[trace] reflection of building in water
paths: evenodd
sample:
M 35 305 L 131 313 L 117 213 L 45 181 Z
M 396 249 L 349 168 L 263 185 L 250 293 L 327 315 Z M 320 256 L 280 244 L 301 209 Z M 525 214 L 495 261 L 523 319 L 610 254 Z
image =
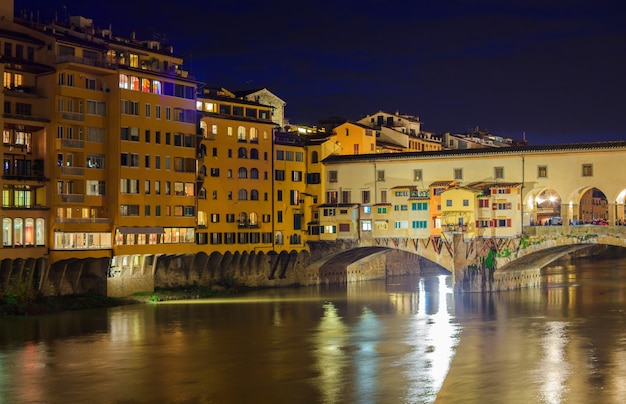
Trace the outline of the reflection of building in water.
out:
M 566 323 L 554 322 L 550 322 L 545 325 L 545 335 L 542 341 L 542 348 L 543 354 L 536 371 L 536 378 L 537 382 L 540 386 L 541 402 L 556 403 L 562 402 L 568 390 L 567 382 L 571 374 L 571 366 L 568 362 L 567 358 L 566 350 L 569 340 L 566 328 Z
M 452 322 L 452 317 L 448 311 L 448 299 L 452 299 L 452 289 L 445 284 L 445 276 L 439 276 L 437 281 L 433 283 L 432 288 L 427 288 L 424 279 L 420 280 L 418 295 L 417 309 L 408 328 L 408 334 L 405 343 L 412 347 L 411 351 L 402 361 L 407 368 L 406 375 L 409 385 L 406 397 L 409 402 L 434 402 L 446 376 L 457 344 L 460 338 L 460 327 Z
M 314 354 L 320 374 L 318 384 L 322 394 L 324 403 L 334 403 L 340 401 L 340 394 L 344 381 L 342 374 L 348 363 L 346 354 L 343 348 L 348 344 L 348 328 L 342 321 L 341 317 L 338 315 L 336 307 L 331 303 L 324 304 L 324 314 L 318 327 L 318 333 L 314 335 L 314 340 L 316 348 Z
M 355 341 L 356 348 L 353 365 L 356 370 L 355 379 L 356 390 L 359 394 L 354 401 L 361 402 L 371 400 L 376 392 L 379 376 L 380 358 L 377 350 L 377 346 L 382 338 L 380 336 L 381 332 L 380 323 L 376 315 L 369 308 L 364 307 L 357 323 L 353 332 Z

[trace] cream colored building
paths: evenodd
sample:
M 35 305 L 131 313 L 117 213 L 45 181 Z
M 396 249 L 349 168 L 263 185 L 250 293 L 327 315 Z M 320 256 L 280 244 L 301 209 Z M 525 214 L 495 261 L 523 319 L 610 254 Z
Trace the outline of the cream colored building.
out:
M 328 157 L 324 162 L 326 174 L 325 191 L 327 195 L 368 192 L 371 196 L 370 203 L 362 203 L 355 209 L 364 216 L 358 218 L 369 233 L 361 240 L 383 237 L 426 237 L 449 231 L 462 231 L 466 237 L 513 237 L 522 233 L 525 227 L 536 225 L 541 212 L 538 207 L 546 189 L 558 196 L 558 209 L 564 225 L 577 222 L 587 201 L 587 194 L 599 189 L 606 197 L 606 202 L 596 201 L 593 206 L 606 206 L 609 225 L 623 219 L 626 184 L 616 168 L 626 151 L 624 142 L 548 146 L 459 151 L 444 151 L 426 154 L 404 153 L 381 155 L 340 155 Z M 418 194 L 429 191 L 429 232 L 411 234 L 406 228 L 420 220 L 419 212 L 412 212 L 410 196 L 414 190 Z M 397 221 L 405 221 L 395 229 Z

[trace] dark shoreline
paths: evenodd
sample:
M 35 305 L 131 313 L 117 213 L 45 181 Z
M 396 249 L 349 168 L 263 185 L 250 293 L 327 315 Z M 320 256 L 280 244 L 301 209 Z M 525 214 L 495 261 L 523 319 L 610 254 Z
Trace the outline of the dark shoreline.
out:
M 117 298 L 89 294 L 81 295 L 73 295 L 37 297 L 7 300 L 0 298 L 0 317 L 13 316 L 24 316 L 53 314 L 61 312 L 99 308 L 105 308 L 136 304 L 158 303 L 162 301 L 181 300 L 188 300 L 205 298 L 234 296 L 250 290 L 259 289 L 240 286 L 233 286 L 225 287 L 215 285 L 211 287 L 194 286 L 165 289 L 160 289 L 150 292 L 138 293 L 127 297 Z

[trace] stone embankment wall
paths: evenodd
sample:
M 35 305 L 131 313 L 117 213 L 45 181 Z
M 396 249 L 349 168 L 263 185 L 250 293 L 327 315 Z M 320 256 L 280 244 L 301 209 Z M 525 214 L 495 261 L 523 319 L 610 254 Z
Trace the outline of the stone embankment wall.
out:
M 28 287 L 45 295 L 95 294 L 116 297 L 128 296 L 138 292 L 152 292 L 156 288 L 166 288 L 236 282 L 251 287 L 280 287 L 296 285 L 310 285 L 355 282 L 386 278 L 388 276 L 419 273 L 420 264 L 417 256 L 406 252 L 376 247 L 360 248 L 357 243 L 345 242 L 322 242 L 310 244 L 310 251 L 270 253 L 211 253 L 165 255 L 144 257 L 140 266 L 120 268 L 110 271 L 108 258 L 90 259 L 75 259 L 58 262 L 48 267 L 46 260 L 20 259 L 5 259 L 0 262 L 0 292 L 15 288 L 17 284 Z

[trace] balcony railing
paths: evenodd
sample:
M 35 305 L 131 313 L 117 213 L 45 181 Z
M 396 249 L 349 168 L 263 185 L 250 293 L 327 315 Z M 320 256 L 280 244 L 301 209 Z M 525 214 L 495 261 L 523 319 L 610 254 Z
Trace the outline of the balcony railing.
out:
M 60 55 L 55 58 L 55 63 L 66 63 L 70 62 L 75 63 L 91 66 L 105 68 L 114 70 L 115 66 L 105 61 L 101 61 L 90 58 L 85 58 L 79 57 L 72 55 Z
M 37 88 L 34 86 L 18 86 L 14 87 L 4 87 L 4 91 L 6 94 L 17 95 L 26 95 L 31 97 L 37 95 Z
M 79 121 L 84 121 L 84 115 L 83 113 L 71 112 L 62 112 L 62 119 L 66 120 Z
M 92 223 L 97 224 L 108 224 L 112 223 L 112 218 L 77 218 L 59 217 L 55 218 L 56 223 L 69 223 L 88 224 Z
M 84 140 L 74 139 L 61 139 L 61 143 L 62 147 L 73 148 L 84 148 Z
M 84 169 L 83 167 L 63 166 L 61 168 L 62 174 L 69 175 L 73 175 L 80 176 L 84 175 Z
M 73 203 L 83 203 L 84 201 L 84 195 L 82 194 L 61 194 L 61 200 L 62 202 Z

